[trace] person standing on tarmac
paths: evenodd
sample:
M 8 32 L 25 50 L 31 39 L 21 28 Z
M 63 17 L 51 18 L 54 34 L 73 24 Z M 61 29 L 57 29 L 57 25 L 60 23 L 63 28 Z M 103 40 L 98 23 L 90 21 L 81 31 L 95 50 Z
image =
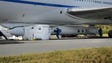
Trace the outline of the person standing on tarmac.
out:
M 59 39 L 60 39 L 59 34 L 60 36 L 61 30 L 62 29 L 56 28 L 57 29 L 53 31 L 56 33 L 56 37 Z
M 99 33 L 101 39 L 103 32 L 102 34 L 102 29 L 100 27 L 98 31 Z

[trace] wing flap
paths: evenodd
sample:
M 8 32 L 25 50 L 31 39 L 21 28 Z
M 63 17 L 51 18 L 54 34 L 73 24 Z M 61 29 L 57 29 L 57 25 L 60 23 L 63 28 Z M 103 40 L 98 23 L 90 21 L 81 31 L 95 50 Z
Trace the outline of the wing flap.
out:
M 107 7 L 109 8 L 95 8 L 81 9 L 73 9 L 75 8 L 69 9 L 68 8 L 67 13 L 73 16 L 79 17 L 79 18 L 92 19 L 111 19 L 112 17 L 112 7 Z

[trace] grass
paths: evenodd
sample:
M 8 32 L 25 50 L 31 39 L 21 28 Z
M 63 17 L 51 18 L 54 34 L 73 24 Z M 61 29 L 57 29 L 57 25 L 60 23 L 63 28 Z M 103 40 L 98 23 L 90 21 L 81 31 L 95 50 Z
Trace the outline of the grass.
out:
M 105 47 L 101 48 L 96 48 L 84 49 L 76 50 L 62 51 L 58 51 L 46 53 L 42 53 L 32 54 L 27 55 L 13 56 L 4 57 L 0 57 L 0 63 L 112 63 L 112 47 Z

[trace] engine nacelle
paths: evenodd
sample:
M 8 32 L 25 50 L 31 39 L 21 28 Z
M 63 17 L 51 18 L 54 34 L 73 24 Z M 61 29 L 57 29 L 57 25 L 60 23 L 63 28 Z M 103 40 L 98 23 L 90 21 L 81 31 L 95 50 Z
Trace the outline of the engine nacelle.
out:
M 14 28 L 7 31 L 13 35 L 18 36 L 23 36 L 25 32 L 24 31 L 24 27 L 16 27 L 18 28 Z
M 90 27 L 76 26 L 58 26 L 59 29 L 61 29 L 61 33 L 59 33 L 63 36 L 75 36 L 79 34 L 84 34 L 85 35 L 90 34 L 95 35 L 99 34 L 98 31 L 98 29 L 94 27 Z M 54 34 L 55 34 L 55 32 L 51 33 Z M 55 27 L 55 29 L 56 29 L 56 28 Z
M 37 24 L 39 25 L 34 25 L 23 27 L 17 27 L 9 30 L 7 31 L 13 35 L 18 36 L 23 36 L 23 39 L 27 40 L 40 39 L 45 40 L 49 39 L 51 34 L 51 30 L 49 25 L 41 25 Z

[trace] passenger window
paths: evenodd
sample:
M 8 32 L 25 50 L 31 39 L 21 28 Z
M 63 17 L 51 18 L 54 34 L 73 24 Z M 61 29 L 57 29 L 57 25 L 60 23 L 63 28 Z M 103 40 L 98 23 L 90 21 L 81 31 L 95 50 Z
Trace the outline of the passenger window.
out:
M 78 30 L 78 34 L 80 32 L 79 28 Z
M 31 28 L 34 29 L 34 27 Z
M 41 28 L 40 28 L 37 30 L 41 30 Z
M 82 33 L 84 33 L 84 30 L 82 28 Z

